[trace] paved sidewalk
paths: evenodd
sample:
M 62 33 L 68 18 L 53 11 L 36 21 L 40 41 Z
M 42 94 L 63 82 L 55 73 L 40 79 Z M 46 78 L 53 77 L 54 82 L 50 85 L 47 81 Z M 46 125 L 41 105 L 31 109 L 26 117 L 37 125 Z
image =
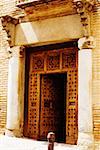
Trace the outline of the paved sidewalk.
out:
M 46 142 L 40 141 L 36 141 L 31 139 L 19 138 L 11 137 L 0 135 L 0 150 L 48 150 L 48 143 Z M 63 144 L 55 143 L 55 145 L 54 150 L 89 150 L 87 146 L 81 146 L 73 145 Z M 98 148 L 97 150 L 99 150 Z
M 100 150 L 100 139 L 99 141 L 95 141 L 95 150 Z

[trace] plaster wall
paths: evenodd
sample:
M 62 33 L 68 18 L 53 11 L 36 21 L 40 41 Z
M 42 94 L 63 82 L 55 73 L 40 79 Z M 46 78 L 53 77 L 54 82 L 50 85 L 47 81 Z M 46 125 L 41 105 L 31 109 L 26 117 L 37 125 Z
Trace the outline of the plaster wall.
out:
M 77 15 L 72 15 L 61 17 L 54 18 L 38 21 L 31 22 L 21 23 L 16 26 L 15 44 L 15 45 L 19 45 L 36 44 L 47 43 L 66 41 L 74 39 L 78 39 L 78 38 L 82 37 L 82 26 L 81 24 L 79 15 L 75 14 Z

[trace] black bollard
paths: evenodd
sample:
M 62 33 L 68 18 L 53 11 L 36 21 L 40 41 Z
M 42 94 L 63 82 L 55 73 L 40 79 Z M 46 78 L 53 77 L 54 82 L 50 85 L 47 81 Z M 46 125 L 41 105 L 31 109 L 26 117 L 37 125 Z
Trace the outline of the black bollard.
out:
M 51 132 L 49 132 L 47 136 L 48 144 L 48 150 L 54 150 L 54 145 L 55 137 L 55 133 Z

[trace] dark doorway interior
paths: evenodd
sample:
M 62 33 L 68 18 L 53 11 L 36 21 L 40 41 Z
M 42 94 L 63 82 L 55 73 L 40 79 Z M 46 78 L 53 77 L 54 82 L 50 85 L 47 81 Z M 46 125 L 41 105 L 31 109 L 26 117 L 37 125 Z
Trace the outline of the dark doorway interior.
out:
M 50 74 L 42 74 L 41 76 L 41 80 L 40 85 L 41 83 L 40 90 L 40 97 L 41 101 L 40 108 L 40 139 L 42 140 L 46 140 L 46 135 L 47 137 L 48 132 L 53 131 L 55 134 L 57 143 L 58 142 L 64 142 L 65 144 L 66 138 L 66 90 L 67 92 L 66 88 L 67 82 L 66 84 L 67 74 L 65 73 L 54 73 Z

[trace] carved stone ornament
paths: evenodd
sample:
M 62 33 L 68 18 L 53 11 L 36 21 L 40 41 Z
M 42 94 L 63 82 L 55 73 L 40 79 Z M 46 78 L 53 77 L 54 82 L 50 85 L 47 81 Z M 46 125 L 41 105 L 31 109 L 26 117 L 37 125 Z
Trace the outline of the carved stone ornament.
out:
M 19 53 L 19 57 L 22 58 L 24 57 L 24 54 L 25 46 L 20 46 Z
M 14 41 L 15 31 L 15 27 L 19 22 L 19 20 L 11 17 L 12 16 L 5 15 L 7 16 L 2 16 L 1 19 L 2 24 L 3 28 L 3 30 L 5 30 L 7 34 L 7 40 L 9 44 L 10 47 L 14 46 Z
M 80 50 L 85 49 L 91 49 L 95 48 L 96 43 L 95 42 L 94 38 L 91 36 L 89 37 L 84 37 L 79 39 L 78 43 L 78 47 Z
M 76 10 L 77 8 L 77 13 L 80 15 L 81 21 L 83 28 L 83 35 L 87 37 L 91 34 L 90 33 L 89 29 L 90 31 L 89 26 L 89 15 L 92 10 L 93 6 L 94 6 L 95 0 L 73 0 Z

